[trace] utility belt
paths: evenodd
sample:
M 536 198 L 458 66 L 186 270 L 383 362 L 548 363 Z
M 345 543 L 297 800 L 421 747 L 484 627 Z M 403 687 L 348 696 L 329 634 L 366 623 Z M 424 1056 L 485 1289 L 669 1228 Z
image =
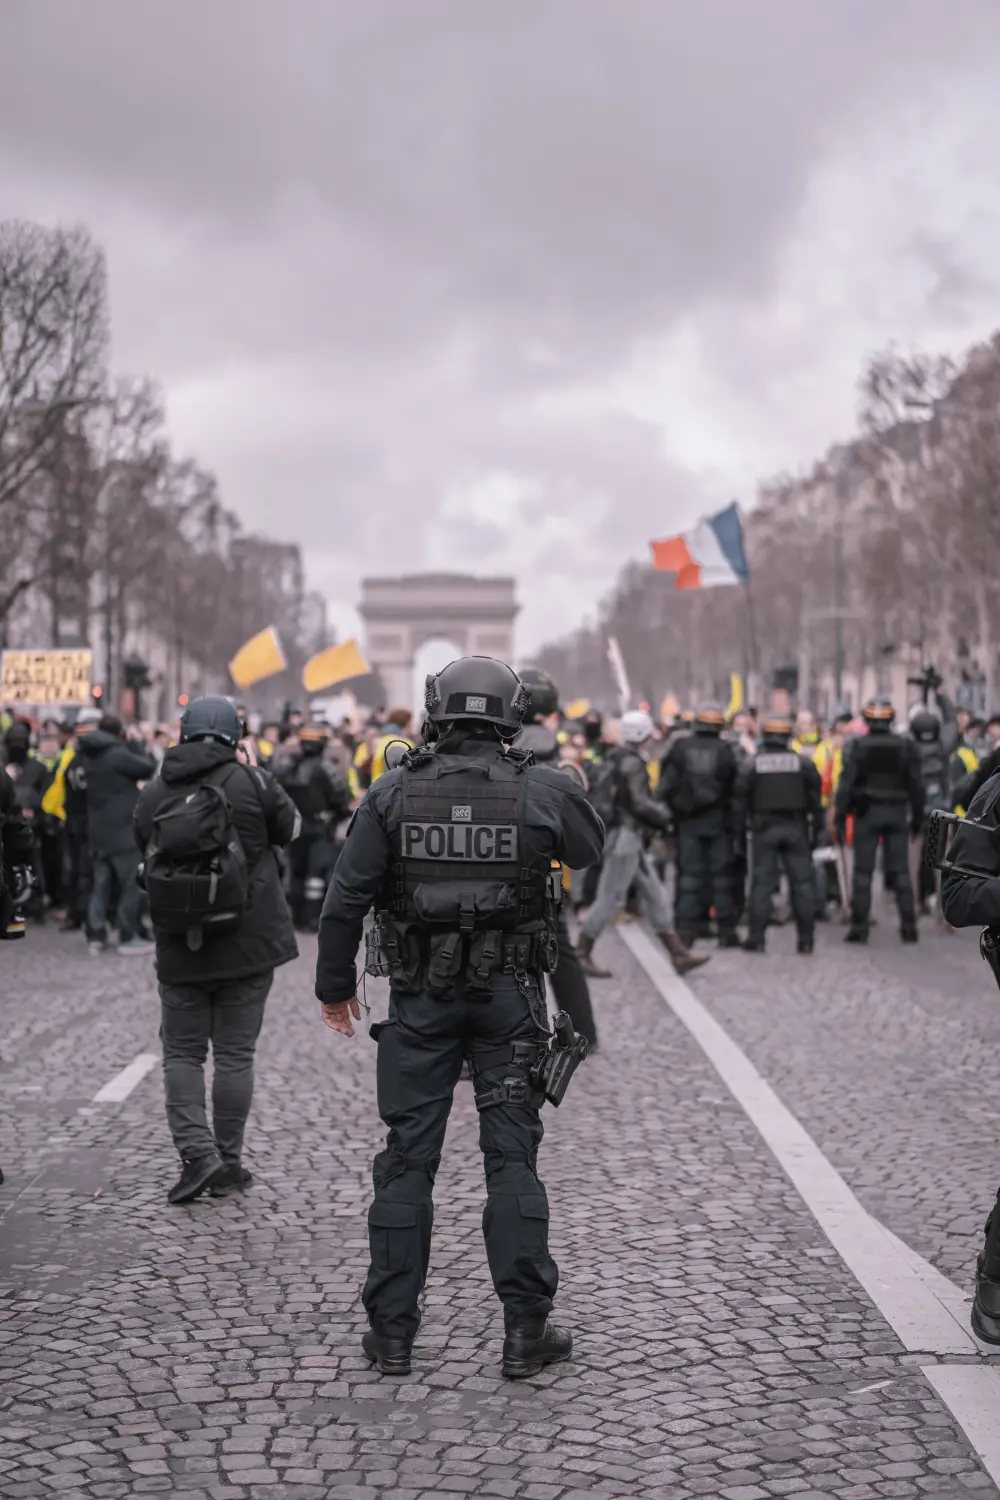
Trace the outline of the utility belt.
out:
M 464 934 L 460 931 L 432 932 L 418 923 L 400 922 L 384 912 L 378 914 L 366 937 L 365 972 L 374 977 L 387 977 L 395 984 L 413 991 L 421 990 L 440 998 L 453 998 L 456 981 L 462 980 L 467 994 L 489 999 L 493 974 L 509 973 L 520 981 L 554 972 L 558 958 L 558 944 L 554 927 L 546 923 L 530 931 L 509 934 L 493 928 Z
M 469 1058 L 470 1067 L 476 1087 L 475 1102 L 479 1112 L 498 1105 L 513 1104 L 538 1109 L 547 1101 L 558 1107 L 566 1093 L 573 1074 L 589 1053 L 589 1041 L 575 1033 L 568 1013 L 561 1011 L 554 1017 L 552 1034 L 536 1042 L 516 1041 Z M 479 1084 L 484 1072 L 510 1066 L 511 1074 L 501 1084 L 491 1087 Z

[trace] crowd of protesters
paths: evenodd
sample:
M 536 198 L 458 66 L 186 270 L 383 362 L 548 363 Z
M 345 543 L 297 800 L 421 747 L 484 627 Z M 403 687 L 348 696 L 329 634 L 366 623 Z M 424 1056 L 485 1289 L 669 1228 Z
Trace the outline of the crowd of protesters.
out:
M 0 763 L 33 839 L 33 885 L 24 910 L 28 921 L 58 923 L 61 932 L 84 934 L 91 953 L 139 954 L 153 950 L 139 882 L 139 856 L 133 833 L 133 813 L 142 786 L 157 775 L 167 750 L 178 742 L 179 725 L 143 722 L 125 725 L 116 715 L 87 707 L 61 717 L 0 708 Z M 304 824 L 287 862 L 286 885 L 297 927 L 314 931 L 351 810 L 384 770 L 390 744 L 404 748 L 420 741 L 421 725 L 405 707 L 353 715 L 335 727 L 311 721 L 306 711 L 287 706 L 280 716 L 251 716 L 241 707 L 246 732 L 241 754 L 272 771 L 295 803 Z M 984 767 L 1000 756 L 1000 713 L 984 718 L 954 707 L 939 690 L 912 706 L 906 731 L 918 746 L 928 809 L 965 810 Z M 789 747 L 812 762 L 819 774 L 825 819 L 818 841 L 832 850 L 838 843 L 835 804 L 847 744 L 869 729 L 865 719 L 844 706 L 822 723 L 806 708 L 795 715 Z M 553 716 L 561 762 L 590 784 L 622 738 L 622 718 L 589 710 L 577 719 Z M 649 719 L 649 733 L 640 746 L 651 793 L 670 811 L 670 792 L 662 770 L 678 740 L 697 731 L 698 710 L 690 709 L 663 723 Z M 738 768 L 748 765 L 760 746 L 763 714 L 748 706 L 721 723 L 719 738 L 731 745 Z M 643 833 L 654 869 L 666 883 L 680 883 L 676 817 Z M 831 856 L 816 869 L 816 916 L 822 921 L 830 905 L 849 906 L 849 868 Z M 730 850 L 734 918 L 743 913 L 749 868 L 737 842 Z M 573 905 L 584 912 L 594 903 L 600 870 L 590 870 L 573 875 Z M 717 918 L 707 879 L 699 919 L 683 924 L 688 941 L 713 931 Z M 935 900 L 933 876 L 914 866 L 920 910 L 929 911 Z M 726 838 L 731 842 L 733 807 L 726 805 Z M 850 819 L 839 842 L 851 849 Z

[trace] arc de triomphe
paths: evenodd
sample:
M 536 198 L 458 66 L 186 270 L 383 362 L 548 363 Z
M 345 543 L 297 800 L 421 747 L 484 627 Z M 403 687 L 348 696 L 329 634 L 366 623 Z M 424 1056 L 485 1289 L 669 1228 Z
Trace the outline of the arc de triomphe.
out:
M 424 643 L 439 636 L 455 642 L 460 654 L 483 654 L 512 662 L 514 651 L 514 623 L 518 610 L 514 579 L 456 574 L 422 574 L 392 578 L 364 578 L 359 612 L 364 623 L 367 662 L 380 673 L 389 706 L 411 706 L 414 692 L 413 676 L 416 654 Z

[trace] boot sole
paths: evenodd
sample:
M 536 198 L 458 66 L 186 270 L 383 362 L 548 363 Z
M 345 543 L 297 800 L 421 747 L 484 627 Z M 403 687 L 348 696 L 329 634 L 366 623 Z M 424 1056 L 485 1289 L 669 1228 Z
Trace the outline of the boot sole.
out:
M 540 1355 L 532 1359 L 523 1359 L 515 1360 L 504 1358 L 501 1367 L 503 1376 L 510 1379 L 526 1379 L 539 1374 L 546 1365 L 569 1361 L 572 1351 L 564 1353 L 554 1354 L 547 1357 Z
M 172 1206 L 182 1206 L 196 1199 L 220 1180 L 225 1171 L 224 1165 L 220 1163 L 205 1174 L 203 1178 L 196 1181 L 188 1186 L 184 1191 L 183 1195 L 168 1194 L 168 1203 Z
M 409 1357 L 396 1359 L 383 1357 L 375 1355 L 366 1355 L 370 1365 L 376 1366 L 380 1374 L 391 1377 L 404 1377 L 411 1375 L 411 1361 Z

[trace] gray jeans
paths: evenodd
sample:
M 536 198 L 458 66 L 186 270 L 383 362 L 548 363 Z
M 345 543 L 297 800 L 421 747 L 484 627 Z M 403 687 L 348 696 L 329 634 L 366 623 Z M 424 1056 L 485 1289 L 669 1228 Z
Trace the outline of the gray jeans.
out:
M 638 837 L 632 830 L 623 828 L 613 833 L 610 847 L 606 846 L 596 897 L 581 926 L 581 932 L 592 940 L 596 939 L 626 901 L 629 889 L 634 883 L 645 906 L 650 925 L 657 934 L 671 931 L 670 917 L 664 889 L 657 877 Z
M 167 1120 L 176 1148 L 185 1162 L 218 1152 L 228 1166 L 240 1164 L 245 1126 L 252 1102 L 254 1054 L 263 1019 L 265 1003 L 273 981 L 273 970 L 241 980 L 209 982 L 203 985 L 161 985 L 161 1030 Z M 206 1111 L 204 1069 L 210 1040 L 213 1053 L 212 1124 L 210 1128 Z

